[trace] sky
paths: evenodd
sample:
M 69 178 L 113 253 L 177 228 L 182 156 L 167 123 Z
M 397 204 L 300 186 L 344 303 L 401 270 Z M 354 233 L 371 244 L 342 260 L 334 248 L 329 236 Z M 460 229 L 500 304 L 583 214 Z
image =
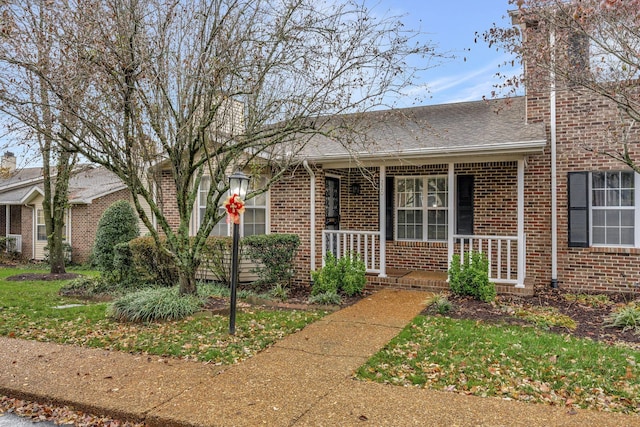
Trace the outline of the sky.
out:
M 507 12 L 515 8 L 505 0 L 365 0 L 375 14 L 403 15 L 402 20 L 407 28 L 420 30 L 426 39 L 432 41 L 440 52 L 449 52 L 457 57 L 429 70 L 421 75 L 421 82 L 427 85 L 429 94 L 421 87 L 412 88 L 412 94 L 421 94 L 422 100 L 417 104 L 426 105 L 479 100 L 484 96 L 490 97 L 493 85 L 499 82 L 495 75 L 500 64 L 511 58 L 503 52 L 497 52 L 495 48 L 491 48 L 481 39 L 474 43 L 476 31 L 480 33 L 491 28 L 494 22 L 503 27 L 512 26 Z M 406 97 L 399 101 L 398 107 L 408 107 L 416 104 L 408 93 Z

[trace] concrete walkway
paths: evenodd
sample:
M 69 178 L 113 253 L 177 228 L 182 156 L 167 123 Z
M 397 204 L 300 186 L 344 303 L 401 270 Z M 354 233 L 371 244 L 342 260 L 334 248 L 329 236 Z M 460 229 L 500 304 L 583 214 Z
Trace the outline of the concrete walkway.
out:
M 576 411 L 539 405 L 356 381 L 351 374 L 392 338 L 416 315 L 423 309 L 427 293 L 386 290 L 378 293 L 352 306 L 330 315 L 244 362 L 230 367 L 218 367 L 199 363 L 5 338 L 0 338 L 0 394 L 71 405 L 89 412 L 134 420 L 143 420 L 151 426 L 236 426 L 245 425 L 294 426 L 379 425 L 402 426 L 410 425 L 433 426 L 640 426 L 640 417 L 585 411 Z

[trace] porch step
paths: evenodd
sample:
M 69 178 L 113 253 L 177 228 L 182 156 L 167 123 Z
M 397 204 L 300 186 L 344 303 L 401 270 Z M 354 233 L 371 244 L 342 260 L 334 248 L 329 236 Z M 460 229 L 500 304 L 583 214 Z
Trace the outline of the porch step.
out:
M 388 277 L 382 278 L 372 274 L 367 276 L 367 287 L 371 289 L 377 289 L 388 288 L 425 291 L 432 292 L 441 292 L 449 290 L 449 284 L 447 280 L 447 273 L 434 271 L 411 271 L 393 270 L 388 273 Z M 508 294 L 524 296 L 529 296 L 534 294 L 534 286 L 525 280 L 525 288 L 517 288 L 513 285 L 496 284 L 496 292 L 501 295 Z
M 431 292 L 439 292 L 449 290 L 449 285 L 447 281 L 447 273 L 432 271 L 407 271 L 393 270 L 388 272 L 388 276 L 384 278 L 379 277 L 376 275 L 367 275 L 368 287 L 372 289 L 389 288 L 426 291 Z

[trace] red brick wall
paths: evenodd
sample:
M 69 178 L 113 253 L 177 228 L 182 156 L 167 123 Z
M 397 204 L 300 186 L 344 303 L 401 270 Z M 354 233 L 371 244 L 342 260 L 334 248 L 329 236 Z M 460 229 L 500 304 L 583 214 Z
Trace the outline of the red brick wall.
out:
M 22 253 L 24 258 L 29 259 L 33 259 L 33 238 L 34 240 L 33 231 L 34 224 L 33 221 L 34 209 L 29 208 L 25 206 L 21 206 L 21 219 L 22 241 Z
M 598 152 L 604 149 L 612 150 L 622 148 L 612 136 L 618 124 L 618 110 L 615 105 L 591 94 L 574 89 L 557 91 L 557 188 L 558 204 L 557 208 L 558 228 L 558 278 L 560 287 L 578 291 L 630 292 L 635 289 L 633 285 L 640 282 L 640 248 L 568 248 L 567 172 L 614 170 L 629 169 L 624 164 Z M 551 276 L 550 175 L 550 152 L 548 148 L 543 155 L 528 158 L 526 197 L 528 254 L 527 274 L 529 279 L 539 286 L 549 286 Z M 549 100 L 547 96 L 529 95 L 527 104 L 529 121 L 545 121 L 549 128 Z M 632 158 L 640 159 L 640 150 L 632 143 Z M 631 140 L 638 140 L 640 132 L 636 131 Z
M 180 224 L 180 217 L 178 209 L 177 200 L 176 187 L 175 182 L 170 171 L 166 170 L 161 171 L 159 180 L 160 184 L 158 188 L 159 192 L 158 197 L 158 205 L 172 230 L 177 230 Z M 159 225 L 158 227 L 159 231 L 161 231 Z
M 294 280 L 297 285 L 307 286 L 310 282 L 311 259 L 310 240 L 310 226 L 311 222 L 310 215 L 310 192 L 311 178 L 306 170 L 301 167 L 283 177 L 280 181 L 273 185 L 270 191 L 270 227 L 272 233 L 286 233 L 297 234 L 300 239 L 300 245 L 295 262 L 296 276 Z M 317 248 L 320 249 L 321 234 L 324 224 L 324 175 L 322 170 L 315 168 L 316 180 L 316 231 L 315 235 Z M 316 256 L 317 267 L 321 267 L 321 253 Z
M 71 216 L 72 220 L 71 229 L 72 261 L 75 263 L 84 263 L 88 261 L 92 252 L 99 220 L 106 209 L 115 202 L 119 200 L 131 200 L 130 194 L 128 190 L 124 189 L 93 200 L 92 204 L 86 205 L 73 205 L 71 209 Z

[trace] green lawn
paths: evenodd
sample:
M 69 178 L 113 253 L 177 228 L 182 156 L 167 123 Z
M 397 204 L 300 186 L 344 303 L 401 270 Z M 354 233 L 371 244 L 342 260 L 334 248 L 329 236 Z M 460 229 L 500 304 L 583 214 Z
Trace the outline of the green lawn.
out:
M 516 400 L 630 413 L 640 413 L 640 351 L 546 332 L 534 327 L 489 325 L 473 321 L 434 316 L 419 316 L 357 372 L 357 378 L 399 385 L 421 387 L 482 396 L 493 396 Z
M 235 336 L 228 335 L 228 317 L 204 313 L 178 321 L 141 324 L 119 323 L 105 317 L 106 303 L 87 302 L 58 296 L 58 291 L 67 282 L 63 281 L 6 281 L 6 277 L 23 273 L 40 272 L 44 270 L 0 268 L 0 335 L 12 337 L 78 345 L 185 358 L 223 364 L 231 364 L 249 357 L 287 335 L 322 317 L 326 313 L 319 311 L 240 310 L 237 315 Z M 70 304 L 84 304 L 81 306 L 61 309 L 55 307 Z M 93 271 L 77 271 L 81 274 L 95 275 Z

